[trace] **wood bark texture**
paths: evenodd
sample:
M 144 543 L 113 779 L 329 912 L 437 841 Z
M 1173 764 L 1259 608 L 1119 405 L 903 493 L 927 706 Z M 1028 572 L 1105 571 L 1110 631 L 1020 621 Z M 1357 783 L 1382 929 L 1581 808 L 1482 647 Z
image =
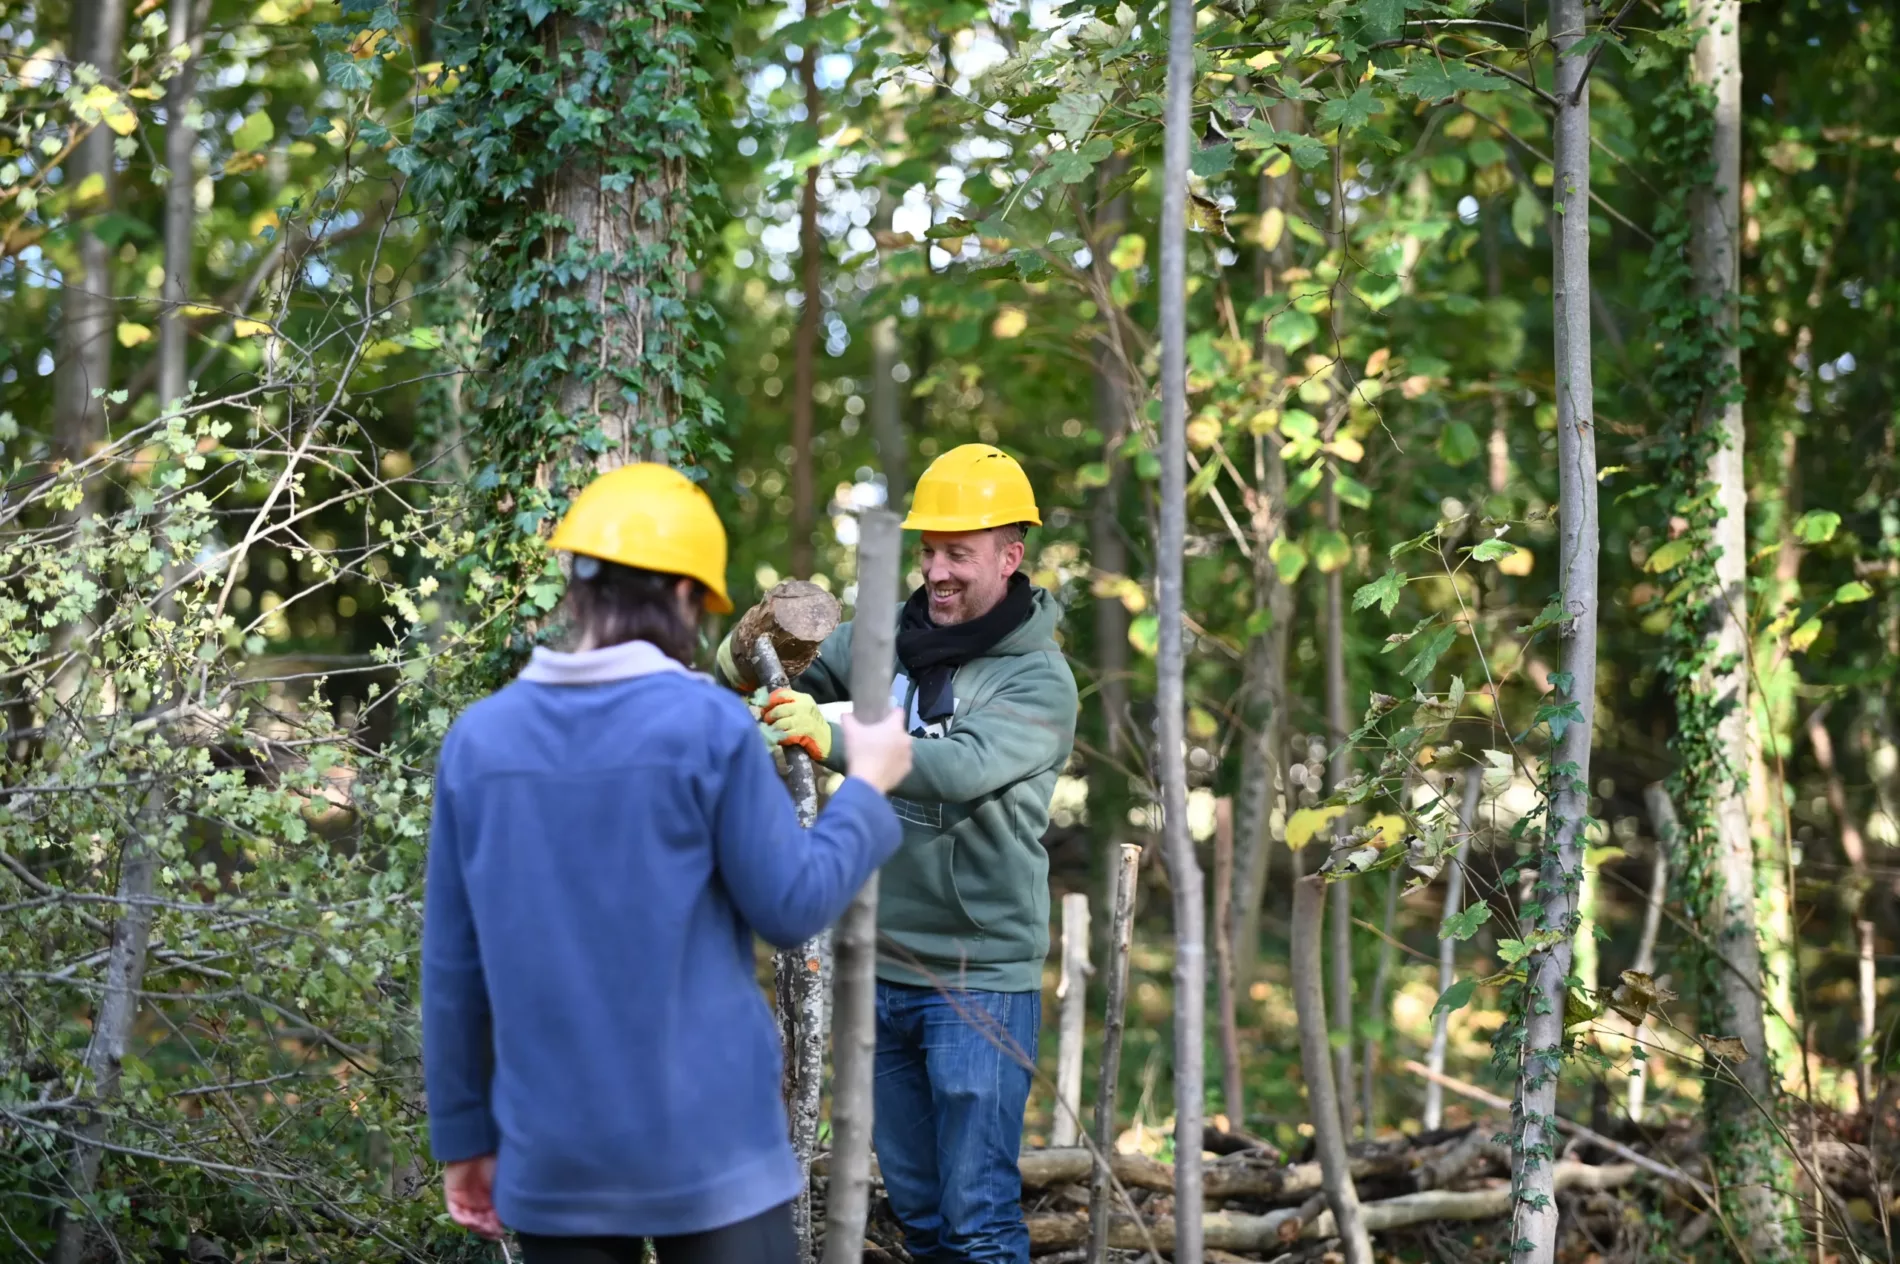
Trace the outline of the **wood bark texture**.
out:
M 824 1264 L 856 1264 L 861 1259 L 869 1210 L 875 1047 L 877 877 L 873 874 L 846 910 L 835 931 L 835 999 L 833 1009 L 833 1154 L 828 1195 Z M 901 533 L 898 516 L 882 509 L 862 513 L 857 554 L 858 611 L 888 611 L 898 604 Z M 863 722 L 877 722 L 887 711 L 895 658 L 895 624 L 887 618 L 875 617 L 854 623 L 850 686 L 854 717 Z
M 1568 685 L 1555 690 L 1558 702 L 1575 704 L 1551 754 L 1549 817 L 1533 899 L 1543 910 L 1535 929 L 1556 934 L 1556 941 L 1530 955 L 1515 1110 L 1513 1259 L 1519 1264 L 1553 1264 L 1558 1215 L 1554 1185 L 1557 1090 L 1563 1055 L 1563 1031 L 1589 794 L 1590 759 L 1595 707 L 1597 642 L 1598 522 L 1591 335 L 1589 210 L 1591 141 L 1586 59 L 1568 52 L 1587 33 L 1585 0 L 1552 0 L 1548 24 L 1556 57 L 1552 233 L 1560 536 L 1560 598 L 1565 616 L 1559 657 Z
M 1157 556 L 1159 621 L 1157 664 L 1158 751 L 1165 848 L 1173 897 L 1175 944 L 1174 987 L 1174 1094 L 1176 1118 L 1176 1198 L 1189 1207 L 1199 1205 L 1204 1097 L 1205 974 L 1202 875 L 1188 830 L 1184 735 L 1183 580 L 1186 516 L 1186 217 L 1190 150 L 1193 144 L 1191 102 L 1195 76 L 1195 0 L 1170 0 L 1160 247 L 1161 507 Z M 1188 1264 L 1202 1264 L 1199 1221 L 1189 1217 L 1177 1230 L 1176 1257 Z
M 1135 900 L 1142 850 L 1138 844 L 1123 844 L 1118 858 L 1105 977 L 1105 1004 L 1100 1071 L 1093 1131 L 1095 1161 L 1090 1178 L 1089 1223 L 1089 1257 L 1091 1264 L 1103 1264 L 1107 1247 L 1106 1228 L 1111 1197 L 1109 1161 L 1113 1155 L 1116 1138 L 1116 1111 Z
M 739 619 L 732 637 L 734 647 L 753 647 L 760 636 L 766 637 L 789 682 L 801 674 L 817 659 L 821 643 L 838 627 L 843 612 L 836 597 L 806 580 L 787 580 L 776 585 Z M 754 675 L 757 683 L 776 689 L 761 676 Z
M 1653 976 L 1656 966 L 1656 946 L 1668 889 L 1672 853 L 1678 845 L 1678 817 L 1665 785 L 1657 781 L 1646 787 L 1644 794 L 1646 807 L 1656 840 L 1651 871 L 1651 881 L 1637 949 L 1631 968 L 1635 972 Z M 1646 1109 L 1648 1060 L 1633 1061 L 1626 1096 L 1626 1113 L 1633 1122 L 1642 1122 Z M 1644 1033 L 1649 1027 L 1646 1021 L 1632 1029 L 1632 1039 L 1640 1049 L 1646 1046 Z
M 1299 1029 L 1302 1070 L 1308 1089 L 1308 1112 L 1313 1125 L 1324 1190 L 1348 1264 L 1372 1264 L 1373 1255 L 1346 1149 L 1346 1129 L 1337 1100 L 1321 960 L 1324 879 L 1313 874 L 1294 881 L 1291 957 L 1290 965 Z
M 199 135 L 189 121 L 195 96 L 197 58 L 202 46 L 209 7 L 207 0 L 171 0 L 167 42 L 175 47 L 183 43 L 188 50 L 166 90 L 165 164 L 169 174 L 164 196 L 163 227 L 164 272 L 158 321 L 158 394 L 161 408 L 168 409 L 185 395 L 189 331 L 188 319 L 179 308 L 188 301 L 193 269 L 193 229 L 195 217 L 193 156 Z
M 1218 1027 L 1222 1062 L 1222 1106 L 1232 1128 L 1245 1129 L 1244 1069 L 1239 1040 L 1233 932 L 1234 839 L 1232 799 L 1223 796 L 1216 805 L 1213 899 Z
M 1051 1131 L 1051 1145 L 1066 1147 L 1075 1145 L 1081 1136 L 1081 1106 L 1086 1030 L 1088 979 L 1092 972 L 1089 957 L 1089 901 L 1085 893 L 1067 893 L 1061 902 L 1061 971 L 1056 994 L 1060 1007 L 1057 1076 L 1057 1108 Z
M 1367 1013 L 1370 1019 L 1362 1053 L 1362 1076 L 1360 1099 L 1364 1113 L 1363 1128 L 1366 1136 L 1375 1135 L 1378 1124 L 1377 1074 L 1381 1050 L 1380 1032 L 1389 1025 L 1390 1015 L 1387 1004 L 1387 994 L 1392 972 L 1397 943 L 1395 929 L 1402 871 L 1395 869 L 1387 874 L 1381 925 L 1382 934 Z
M 902 403 L 902 386 L 897 377 L 902 351 L 897 317 L 892 315 L 873 322 L 870 332 L 872 365 L 868 407 L 870 426 L 886 488 L 886 505 L 902 505 L 909 491 L 908 454 Z M 881 188 L 875 223 L 876 235 L 890 234 L 894 209 L 898 198 L 896 190 Z
M 791 566 L 795 577 L 808 580 L 813 570 L 815 513 L 814 459 L 813 452 L 816 360 L 822 301 L 822 240 L 818 222 L 820 165 L 814 161 L 805 171 L 800 202 L 800 251 L 803 300 L 795 332 L 791 446 L 794 450 L 792 482 Z M 815 30 L 802 48 L 799 69 L 804 89 L 806 124 L 816 136 L 824 103 L 816 79 L 818 57 Z M 815 17 L 822 9 L 821 0 L 808 0 L 806 17 Z
M 1456 940 L 1445 935 L 1445 924 L 1462 910 L 1467 862 L 1473 837 L 1482 787 L 1483 765 L 1476 765 L 1462 773 L 1459 825 L 1462 836 L 1447 869 L 1445 894 L 1440 923 L 1438 988 L 1441 995 L 1455 983 Z M 1440 1011 L 1436 1014 L 1426 1063 L 1432 1072 L 1443 1073 L 1448 1040 L 1449 1011 Z M 1428 1132 L 1438 1130 L 1443 1124 L 1443 1086 L 1437 1080 L 1428 1080 L 1420 1125 Z
M 774 955 L 775 991 L 783 1060 L 783 1095 L 787 1105 L 793 1146 L 804 1178 L 802 1188 L 793 1208 L 794 1230 L 799 1242 L 801 1260 L 812 1259 L 811 1170 L 817 1146 L 822 1100 L 824 1057 L 827 1038 L 826 990 L 831 952 L 830 934 L 826 931 L 795 948 L 781 950 Z M 783 747 L 787 783 L 801 827 L 810 828 L 818 815 L 818 793 L 812 759 L 801 747 Z M 790 680 L 767 632 L 752 639 L 754 676 L 767 690 L 787 687 Z

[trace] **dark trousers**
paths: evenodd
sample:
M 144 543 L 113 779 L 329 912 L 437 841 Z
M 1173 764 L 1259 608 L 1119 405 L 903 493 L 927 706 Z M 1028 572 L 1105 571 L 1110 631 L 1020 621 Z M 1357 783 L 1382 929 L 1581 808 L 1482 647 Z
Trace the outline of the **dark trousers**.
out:
M 789 1203 L 744 1221 L 707 1232 L 653 1239 L 659 1264 L 800 1264 Z M 525 1264 L 642 1264 L 645 1239 L 626 1237 L 563 1237 L 517 1234 Z
M 891 1208 L 902 1226 L 910 1254 L 921 1264 L 1028 1264 L 1030 1244 L 1022 1209 L 1018 1158 L 1039 1033 L 1042 996 L 1036 992 L 940 991 L 881 982 L 877 985 L 877 1037 L 873 1140 Z

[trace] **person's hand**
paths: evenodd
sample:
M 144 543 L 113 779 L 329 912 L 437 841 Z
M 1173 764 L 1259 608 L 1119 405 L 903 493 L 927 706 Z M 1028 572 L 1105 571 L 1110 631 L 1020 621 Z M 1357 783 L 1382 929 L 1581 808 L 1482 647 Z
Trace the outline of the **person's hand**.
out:
M 779 734 L 780 746 L 800 746 L 815 760 L 821 762 L 830 755 L 832 739 L 831 727 L 812 697 L 788 688 L 783 688 L 772 692 L 760 718 Z
M 893 707 L 882 720 L 872 724 L 861 723 L 848 713 L 839 721 L 844 736 L 847 774 L 864 780 L 886 795 L 907 775 L 912 765 L 912 739 L 905 729 L 903 713 Z
M 729 632 L 720 642 L 715 655 L 715 676 L 735 691 L 742 694 L 749 694 L 757 687 L 750 664 L 740 665 L 735 656 L 732 643 L 734 633 Z
M 443 1172 L 445 1199 L 450 1216 L 458 1224 L 487 1239 L 500 1239 L 504 1231 L 492 1201 L 492 1188 L 497 1156 L 491 1154 L 472 1159 L 449 1163 Z

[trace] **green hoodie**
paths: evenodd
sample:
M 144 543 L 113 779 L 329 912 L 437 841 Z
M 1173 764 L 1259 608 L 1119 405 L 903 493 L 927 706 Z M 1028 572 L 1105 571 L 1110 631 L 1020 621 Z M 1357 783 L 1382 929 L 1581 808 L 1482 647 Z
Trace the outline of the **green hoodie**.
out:
M 1005 991 L 1039 991 L 1049 943 L 1048 857 L 1042 845 L 1054 785 L 1072 750 L 1078 701 L 1075 681 L 1054 636 L 1062 611 L 1050 593 L 1036 587 L 1031 616 L 984 655 L 957 669 L 953 681 L 955 713 L 947 725 L 923 725 L 915 712 L 915 686 L 897 664 L 891 705 L 903 708 L 916 741 L 912 770 L 890 796 L 906 834 L 903 847 L 880 871 L 879 932 L 896 946 L 880 955 L 879 978 L 892 983 Z M 821 703 L 848 700 L 852 625 L 846 622 L 823 643 L 819 659 L 792 684 Z M 834 724 L 831 767 L 843 771 L 844 740 Z

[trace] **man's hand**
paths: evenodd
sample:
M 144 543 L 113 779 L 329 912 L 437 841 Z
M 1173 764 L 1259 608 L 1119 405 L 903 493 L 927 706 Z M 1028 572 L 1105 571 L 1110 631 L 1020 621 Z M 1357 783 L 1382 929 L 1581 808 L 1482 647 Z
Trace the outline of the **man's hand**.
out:
M 811 696 L 784 687 L 773 692 L 760 718 L 779 734 L 779 746 L 801 746 L 815 760 L 821 762 L 830 755 L 832 738 L 830 725 Z
M 733 690 L 742 694 L 750 694 L 757 686 L 750 662 L 743 667 L 737 663 L 732 646 L 735 633 L 729 633 L 718 646 L 715 657 L 715 676 Z
M 503 1235 L 503 1227 L 492 1202 L 492 1187 L 496 1163 L 496 1156 L 492 1154 L 472 1159 L 449 1163 L 444 1172 L 444 1191 L 448 1212 L 456 1223 L 487 1239 L 496 1240 Z

